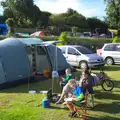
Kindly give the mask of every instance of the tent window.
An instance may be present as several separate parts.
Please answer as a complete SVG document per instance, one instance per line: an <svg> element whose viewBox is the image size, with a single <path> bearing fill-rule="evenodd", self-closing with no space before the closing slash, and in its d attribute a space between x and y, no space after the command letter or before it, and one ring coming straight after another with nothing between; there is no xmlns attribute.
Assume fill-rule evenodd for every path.
<svg viewBox="0 0 120 120"><path fill-rule="evenodd" d="M46 53L44 49L42 47L38 46L37 49L38 56L39 55L46 55Z"/></svg>
<svg viewBox="0 0 120 120"><path fill-rule="evenodd" d="M26 46L27 53L30 54L31 54L31 47L30 46Z"/></svg>

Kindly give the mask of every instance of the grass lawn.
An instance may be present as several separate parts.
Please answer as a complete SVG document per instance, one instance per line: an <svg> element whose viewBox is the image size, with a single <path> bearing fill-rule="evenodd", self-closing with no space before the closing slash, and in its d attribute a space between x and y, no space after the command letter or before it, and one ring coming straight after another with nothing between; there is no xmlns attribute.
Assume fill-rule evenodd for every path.
<svg viewBox="0 0 120 120"><path fill-rule="evenodd" d="M46 90L49 88L51 88L51 80L45 80L41 82L40 82L23 85L17 86L13 88L1 90L0 93L0 120L70 120L72 119L68 117L68 113L69 113L68 109L61 108L60 105L56 105L52 104L52 108L50 109L43 109L41 103L42 100L44 96L38 92L41 90ZM95 92L95 103L96 107L92 110L88 110L87 112L89 120L120 120L120 66L106 66L105 69L106 73L114 80L115 86L115 87L112 92L104 92L100 86L94 88ZM37 91L37 94L28 94L28 91L33 89ZM74 120L81 120L83 119L77 118L71 118ZM58 85L55 85L54 90L57 90ZM80 73L76 73L77 76ZM96 69L95 72L98 72Z"/></svg>

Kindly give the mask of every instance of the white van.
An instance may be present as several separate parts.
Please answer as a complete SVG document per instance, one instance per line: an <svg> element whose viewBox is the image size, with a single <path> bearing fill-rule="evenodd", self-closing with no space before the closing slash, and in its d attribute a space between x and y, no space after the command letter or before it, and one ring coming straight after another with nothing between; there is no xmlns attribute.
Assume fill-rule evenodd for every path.
<svg viewBox="0 0 120 120"><path fill-rule="evenodd" d="M97 54L103 57L106 63L106 64L110 65L115 64L120 64L120 43L109 43L107 44L103 44L105 45L101 48L103 49L98 49L97 52Z"/></svg>
<svg viewBox="0 0 120 120"><path fill-rule="evenodd" d="M79 67L83 69L84 68L91 67L104 66L104 61L102 57L94 53L87 48L82 46L76 45L68 45L66 46L59 46L59 48L60 48L68 63L73 66Z"/></svg>

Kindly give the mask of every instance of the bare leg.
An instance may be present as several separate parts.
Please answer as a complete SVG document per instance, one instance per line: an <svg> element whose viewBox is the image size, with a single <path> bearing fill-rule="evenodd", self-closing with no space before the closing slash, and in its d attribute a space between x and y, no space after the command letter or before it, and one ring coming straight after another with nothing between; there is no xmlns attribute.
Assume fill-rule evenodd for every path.
<svg viewBox="0 0 120 120"><path fill-rule="evenodd" d="M92 93L91 96L92 107L94 107L94 95Z"/></svg>
<svg viewBox="0 0 120 120"><path fill-rule="evenodd" d="M73 112L74 111L74 107L72 102L67 102L67 105L70 111Z"/></svg>

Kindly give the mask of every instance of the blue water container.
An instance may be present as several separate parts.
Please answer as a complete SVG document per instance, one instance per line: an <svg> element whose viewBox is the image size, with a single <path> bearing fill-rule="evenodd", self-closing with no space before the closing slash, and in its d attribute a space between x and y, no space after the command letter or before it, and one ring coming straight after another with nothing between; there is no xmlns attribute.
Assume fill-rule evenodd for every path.
<svg viewBox="0 0 120 120"><path fill-rule="evenodd" d="M45 108L50 108L51 106L50 107L50 102L47 98L46 96L42 101L42 107Z"/></svg>

